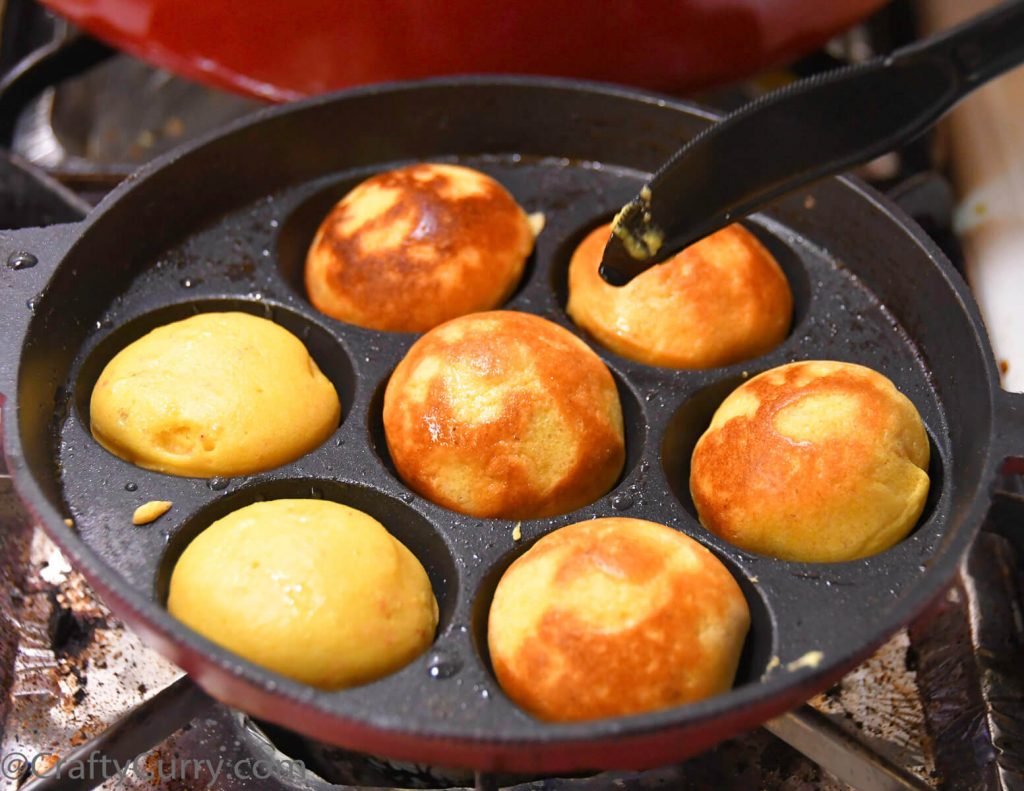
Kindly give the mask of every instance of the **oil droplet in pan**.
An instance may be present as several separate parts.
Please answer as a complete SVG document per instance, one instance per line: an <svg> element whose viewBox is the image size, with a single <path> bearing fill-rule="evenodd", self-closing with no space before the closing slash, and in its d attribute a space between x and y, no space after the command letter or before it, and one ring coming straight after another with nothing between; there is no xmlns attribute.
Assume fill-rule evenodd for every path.
<svg viewBox="0 0 1024 791"><path fill-rule="evenodd" d="M460 658L452 652L441 649L432 652L429 656L427 661L428 673L431 678L440 680L450 678L456 674L462 667L462 662Z"/></svg>
<svg viewBox="0 0 1024 791"><path fill-rule="evenodd" d="M612 500L611 504L613 508L618 511L624 511L630 509L634 504L634 500L631 495L623 493L615 496Z"/></svg>

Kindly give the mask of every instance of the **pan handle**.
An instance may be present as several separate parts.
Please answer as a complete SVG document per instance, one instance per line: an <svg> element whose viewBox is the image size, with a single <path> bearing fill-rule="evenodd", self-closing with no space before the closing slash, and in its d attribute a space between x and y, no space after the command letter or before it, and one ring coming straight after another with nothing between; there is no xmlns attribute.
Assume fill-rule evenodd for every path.
<svg viewBox="0 0 1024 791"><path fill-rule="evenodd" d="M1004 461L1001 471L1004 475L1024 475L1024 393L1001 391L997 403L995 434L997 449Z"/></svg>
<svg viewBox="0 0 1024 791"><path fill-rule="evenodd" d="M67 223L40 228L29 228L14 230L0 230L0 316L4 317L0 325L0 401L13 387L17 371L17 363L29 323L34 313L36 300L45 290L59 262L79 234L81 223Z"/></svg>
<svg viewBox="0 0 1024 791"><path fill-rule="evenodd" d="M81 231L82 222L48 226L44 228L27 228L15 230L0 230L0 352L0 448L6 457L8 470L13 472L21 461L13 454L9 437L14 433L7 428L16 424L7 397L16 391L21 354L38 298L49 284L58 264Z"/></svg>

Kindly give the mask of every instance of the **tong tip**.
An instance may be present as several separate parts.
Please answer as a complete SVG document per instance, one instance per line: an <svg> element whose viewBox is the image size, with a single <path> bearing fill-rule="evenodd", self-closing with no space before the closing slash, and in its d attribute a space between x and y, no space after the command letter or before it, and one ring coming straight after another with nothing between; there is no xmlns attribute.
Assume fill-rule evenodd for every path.
<svg viewBox="0 0 1024 791"><path fill-rule="evenodd" d="M657 263L656 255L664 244L664 233L653 221L650 211L650 188L645 186L638 197L626 204L615 217L612 223L611 235L605 249L599 268L600 276L611 285L620 286L624 285L637 275Z"/></svg>

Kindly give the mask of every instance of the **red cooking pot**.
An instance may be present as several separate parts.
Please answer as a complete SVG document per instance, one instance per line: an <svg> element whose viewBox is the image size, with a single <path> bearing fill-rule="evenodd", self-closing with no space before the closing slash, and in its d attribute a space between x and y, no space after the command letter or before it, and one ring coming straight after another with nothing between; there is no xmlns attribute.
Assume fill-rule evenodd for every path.
<svg viewBox="0 0 1024 791"><path fill-rule="evenodd" d="M884 0L696 0L517 0L513 2L470 0L70 0L43 0L46 4L100 38L124 50L190 78L268 100L284 101L364 83L463 73L502 72L557 75L614 81L676 94L738 77L807 52L883 4Z"/></svg>

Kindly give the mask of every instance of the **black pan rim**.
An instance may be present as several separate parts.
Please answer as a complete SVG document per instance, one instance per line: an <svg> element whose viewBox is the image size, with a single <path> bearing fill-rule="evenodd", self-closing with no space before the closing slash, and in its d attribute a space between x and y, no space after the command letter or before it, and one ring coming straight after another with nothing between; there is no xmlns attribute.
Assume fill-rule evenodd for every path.
<svg viewBox="0 0 1024 791"><path fill-rule="evenodd" d="M147 601L139 602L136 591L109 568L94 550L65 527L58 512L50 505L21 460L20 438L17 431L5 432L5 449L15 484L37 520L97 586L103 594L145 626L141 630L149 642L162 644L165 654L180 655L172 646L181 644L223 672L264 695L317 709L320 714L353 731L381 730L397 744L405 738L423 742L463 741L469 752L486 747L560 749L579 743L644 736L656 731L671 732L672 726L703 721L742 707L759 706L767 710L771 699L793 685L794 674L778 674L725 695L685 707L633 717L569 725L538 724L539 739L514 741L488 740L462 733L406 733L394 722L370 720L347 720L317 704L321 694L295 682L288 681L234 657L185 629L159 606ZM281 115L368 94L414 91L422 87L510 86L591 92L651 103L713 119L716 115L686 102L628 88L571 80L518 77L473 76L377 85L325 96L288 106L264 110L152 162L111 193L83 223L74 225L76 234L85 234L107 209L130 196L135 185L214 140ZM926 255L936 260L949 288L957 295L985 354L987 397L995 415L998 376L981 319L966 285L926 235L885 198L857 180L845 176L837 180L867 202L894 215ZM894 610L890 620L905 623L945 589L955 570L953 566L940 576L933 572L927 584L914 586ZM830 657L822 669L807 668L799 673L800 690L810 689L869 653L873 644L839 657ZM988 508L979 486L966 519L977 525ZM975 533L964 529L948 552L961 554ZM196 680L216 694L225 691L219 680L199 675ZM983 480L990 480L1000 460L989 455ZM9 401L4 405L11 425L17 424ZM233 690L219 696L243 703ZM878 643L896 626L880 631ZM362 739L353 739L346 743L357 748ZM408 752L407 756L423 758L423 753ZM791 693L785 700L796 704ZM260 713L274 719L272 711Z"/></svg>

